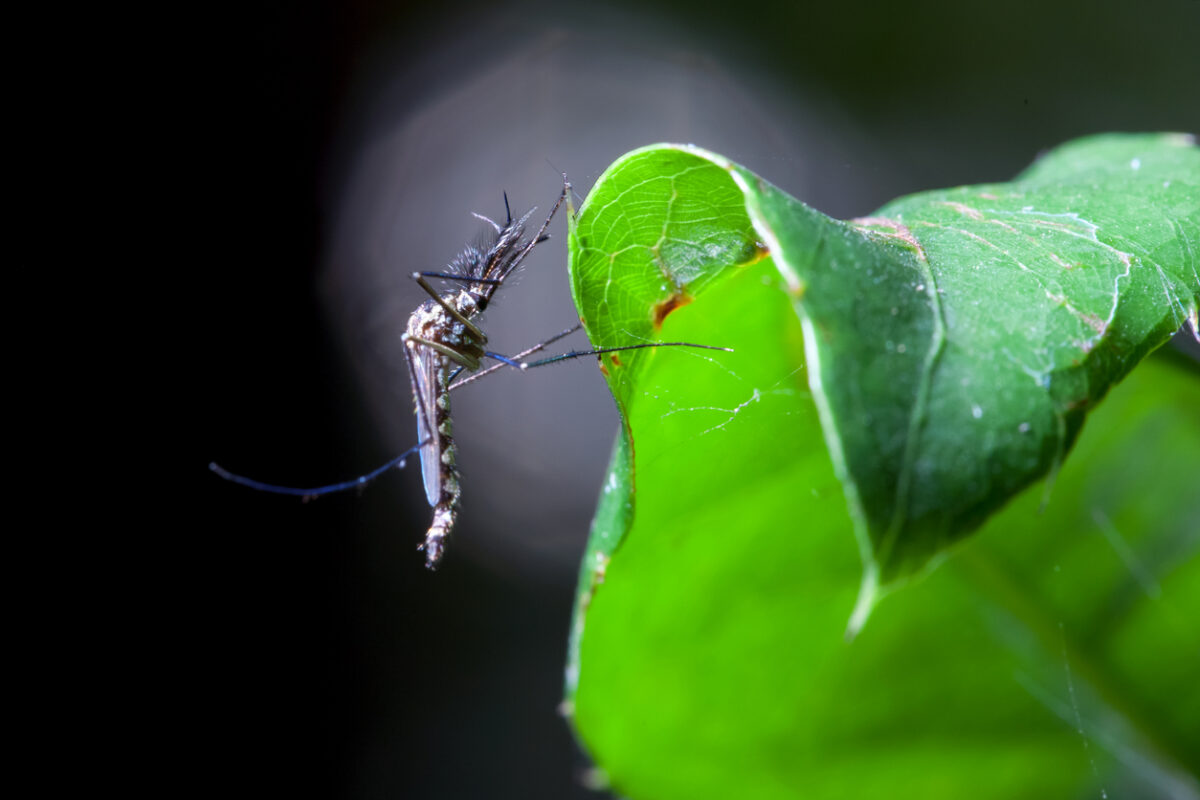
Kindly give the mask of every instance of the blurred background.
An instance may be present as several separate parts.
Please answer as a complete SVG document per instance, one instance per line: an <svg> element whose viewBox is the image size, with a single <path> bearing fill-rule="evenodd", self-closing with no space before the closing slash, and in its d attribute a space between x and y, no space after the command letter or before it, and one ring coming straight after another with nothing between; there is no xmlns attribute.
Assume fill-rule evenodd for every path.
<svg viewBox="0 0 1200 800"><path fill-rule="evenodd" d="M468 2L432 8L389 2L245 4L229 15L189 21L198 91L181 135L196 176L198 299L205 320L200 451L195 459L212 574L192 660L203 676L193 691L218 734L198 755L213 787L238 784L237 794L359 798L588 797L588 764L558 712L575 575L618 420L606 388L590 358L528 373L503 372L457 392L453 400L465 507L441 570L429 574L416 550L430 519L416 462L365 490L306 503L242 489L200 472L209 460L264 481L311 487L359 475L415 443L417 434L398 335L424 295L407 276L415 270L438 270L485 228L470 212L502 218L504 190L517 213L551 208L565 170L582 196L608 164L629 149L660 141L691 142L729 156L831 216L862 216L899 194L950 185L1009 179L1041 151L1069 138L1105 130L1200 130L1200 1L1158 0L1142 3L866 4L659 2L593 4ZM483 322L495 350L515 353L575 323L566 274L565 215L559 213L551 235L501 291ZM578 333L565 347L587 347Z"/></svg>

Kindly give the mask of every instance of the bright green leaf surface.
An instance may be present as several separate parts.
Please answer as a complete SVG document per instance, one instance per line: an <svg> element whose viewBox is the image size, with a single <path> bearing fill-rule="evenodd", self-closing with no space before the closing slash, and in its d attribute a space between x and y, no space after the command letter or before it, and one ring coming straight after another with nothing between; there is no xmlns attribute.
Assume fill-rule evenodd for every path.
<svg viewBox="0 0 1200 800"><path fill-rule="evenodd" d="M604 366L624 421L583 569L567 684L578 732L617 790L633 798L940 797L1200 796L1200 554L1200 494L1194 464L1200 449L1200 378L1194 366L1159 359L1138 369L1096 409L1096 400L1197 307L1195 244L1200 241L1200 161L1180 137L1105 137L1062 147L1011 184L930 193L896 201L867 220L844 224L824 217L716 156L687 148L652 148L626 156L608 171L587 199L571 237L575 298L595 344L608 346L652 339L728 345L735 353L666 348L605 356ZM843 638L866 562L869 585L907 576L1057 464L1078 433L1084 410L1090 419L1039 515L1042 485L1027 488L939 570L884 602L854 641Z"/></svg>

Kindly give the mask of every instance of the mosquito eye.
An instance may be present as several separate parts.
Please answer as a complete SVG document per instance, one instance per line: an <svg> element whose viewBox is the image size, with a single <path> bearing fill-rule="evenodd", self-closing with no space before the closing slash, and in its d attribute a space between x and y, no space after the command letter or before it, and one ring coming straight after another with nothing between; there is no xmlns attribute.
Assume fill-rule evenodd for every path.
<svg viewBox="0 0 1200 800"><path fill-rule="evenodd" d="M477 307L479 311L483 311L487 307L488 303L488 299L484 297L485 298L479 298L477 302Z"/></svg>

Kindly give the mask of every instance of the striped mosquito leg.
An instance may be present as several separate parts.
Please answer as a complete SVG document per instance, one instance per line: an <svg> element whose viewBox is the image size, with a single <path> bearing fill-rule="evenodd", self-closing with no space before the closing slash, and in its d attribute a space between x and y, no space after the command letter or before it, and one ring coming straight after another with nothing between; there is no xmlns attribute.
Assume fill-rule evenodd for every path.
<svg viewBox="0 0 1200 800"><path fill-rule="evenodd" d="M439 475L440 494L433 510L433 519L422 547L426 554L426 567L435 569L444 551L445 541L455 524L460 508L461 491L456 463L456 448L453 441L448 388L446 384L449 374L443 373L434 407L435 435L438 439L440 452Z"/></svg>

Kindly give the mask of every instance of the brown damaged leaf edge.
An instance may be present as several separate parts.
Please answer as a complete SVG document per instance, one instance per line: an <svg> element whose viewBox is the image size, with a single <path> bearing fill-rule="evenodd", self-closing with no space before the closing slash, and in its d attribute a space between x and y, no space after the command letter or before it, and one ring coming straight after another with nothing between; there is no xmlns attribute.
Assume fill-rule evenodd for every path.
<svg viewBox="0 0 1200 800"><path fill-rule="evenodd" d="M668 315L677 309L692 303L694 299L681 285L673 294L653 307L652 319L655 330L661 329L664 321ZM748 258L732 266L740 268L747 268L757 263L770 255L770 251L766 244L760 241L755 241L748 249Z"/></svg>
<svg viewBox="0 0 1200 800"><path fill-rule="evenodd" d="M760 241L755 241L753 245L753 254L751 258L743 262L736 265L737 266L743 268L756 264L763 259L771 255L770 250L766 244Z"/></svg>
<svg viewBox="0 0 1200 800"><path fill-rule="evenodd" d="M596 564L591 571L590 580L586 593L582 597L580 601L582 610L586 612L589 607L598 587L604 583L607 567L611 558L601 553L597 553L596 558Z"/></svg>
<svg viewBox="0 0 1200 800"><path fill-rule="evenodd" d="M666 299L658 303L653 307L652 314L653 323L656 330L660 329L666 317L676 309L689 304L694 300L681 288Z"/></svg>

